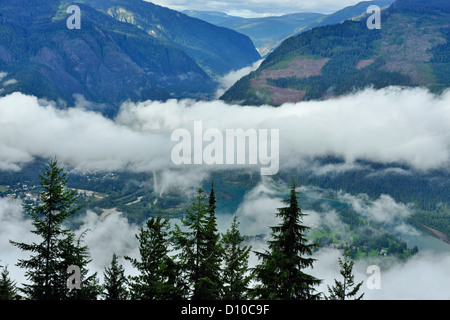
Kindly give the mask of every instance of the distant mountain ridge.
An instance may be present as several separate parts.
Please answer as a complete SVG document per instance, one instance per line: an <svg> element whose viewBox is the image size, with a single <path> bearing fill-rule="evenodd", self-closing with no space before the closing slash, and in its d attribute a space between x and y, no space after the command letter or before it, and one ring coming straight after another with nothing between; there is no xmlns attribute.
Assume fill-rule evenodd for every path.
<svg viewBox="0 0 450 320"><path fill-rule="evenodd" d="M190 10L185 12L187 14L220 26L228 28L249 36L252 40L256 48L260 48L280 41L289 36L300 26L305 26L326 15L319 13L296 13L279 16L272 16L261 18L244 18L232 16L219 12L199 11ZM265 51L259 52L262 54L266 53Z"/></svg>
<svg viewBox="0 0 450 320"><path fill-rule="evenodd" d="M220 25L222 23L233 20L247 20L244 18L230 15L223 12L211 11L188 10L187 10L184 10L181 12L191 17L203 20L212 24Z"/></svg>
<svg viewBox="0 0 450 320"><path fill-rule="evenodd" d="M281 42L287 38L312 29L317 27L340 23L346 20L356 18L366 13L368 5L376 5L382 8L390 6L395 0L370 0L360 2L355 5L349 6L330 14L312 13L296 13L279 16L272 16L260 18L245 18L233 16L220 12L187 10L183 12L189 15L209 22L221 26L235 30L250 37L258 49L261 56L265 56L275 49Z"/></svg>
<svg viewBox="0 0 450 320"><path fill-rule="evenodd" d="M273 52L265 60L258 69L240 80L220 98L228 102L253 105L269 104L278 105L288 102L295 102L314 99L324 99L349 93L369 86L381 88L391 85L427 87L434 92L440 92L450 86L450 3L442 0L398 0L381 13L381 29L368 30L366 23L367 16L357 21L347 21L343 23L314 28L286 40Z"/></svg>

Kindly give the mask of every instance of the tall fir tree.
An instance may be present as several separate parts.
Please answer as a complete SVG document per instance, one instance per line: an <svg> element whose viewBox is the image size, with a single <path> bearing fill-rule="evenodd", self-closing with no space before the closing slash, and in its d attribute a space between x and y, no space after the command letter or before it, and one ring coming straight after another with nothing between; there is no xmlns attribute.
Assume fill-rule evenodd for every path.
<svg viewBox="0 0 450 320"><path fill-rule="evenodd" d="M231 226L224 235L222 239L222 242L224 250L224 264L222 276L223 278L223 299L228 300L244 300L248 298L248 289L252 277L249 273L248 261L251 249L251 246L241 246L246 237L242 236L241 235L238 228L239 224L235 215L234 217Z"/></svg>
<svg viewBox="0 0 450 320"><path fill-rule="evenodd" d="M106 300L127 300L129 295L127 288L127 280L123 266L119 264L117 255L114 253L112 257L111 263L109 267L106 267L103 273L104 274L103 293L103 298Z"/></svg>
<svg viewBox="0 0 450 320"><path fill-rule="evenodd" d="M338 262L340 267L340 273L343 277L343 281L341 282L335 279L335 284L333 287L327 286L330 294L326 299L333 300L348 300L352 299L356 300L360 300L364 297L364 293L358 296L358 292L360 288L363 283L363 281L355 285L354 279L353 268L354 262L351 258L349 253L348 244L345 249L343 254L344 260L339 256Z"/></svg>
<svg viewBox="0 0 450 320"><path fill-rule="evenodd" d="M222 293L221 265L222 259L224 253L223 248L220 242L220 235L217 228L216 209L216 201L214 187L214 182L211 185L211 190L209 195L208 208L208 213L205 239L206 245L205 254L206 258L204 270L204 277L205 277L211 280L211 287L206 289L211 292L206 293L209 300L219 299Z"/></svg>
<svg viewBox="0 0 450 320"><path fill-rule="evenodd" d="M24 285L21 289L29 299L44 300L64 300L69 298L67 286L67 266L73 263L80 263L86 265L84 258L87 251L86 247L78 247L73 243L74 235L70 229L64 229L62 223L82 208L75 205L77 198L75 190L66 189L67 181L66 173L59 167L56 158L48 162L44 175L40 175L40 183L43 190L40 194L40 203L36 206L24 205L24 210L30 214L34 228L32 232L42 237L42 242L29 244L16 242L10 239L10 243L24 251L30 252L30 259L20 259L16 266L27 269L25 274L30 283ZM80 251L84 253L83 257L79 255Z"/></svg>
<svg viewBox="0 0 450 320"><path fill-rule="evenodd" d="M150 218L146 224L146 228L141 228L139 234L135 236L139 242L140 261L130 257L124 257L139 271L139 275L130 277L131 299L148 300L163 300L182 299L185 295L185 291L183 283L179 274L178 266L169 255L170 242L169 221L158 216Z"/></svg>
<svg viewBox="0 0 450 320"><path fill-rule="evenodd" d="M214 259L215 251L212 249L211 242L213 231L213 225L210 213L212 208L210 204L204 202L207 197L202 188L198 188L196 197L193 201L190 209L186 209L187 213L186 219L181 220L183 225L187 231L182 231L179 225L175 225L174 236L174 242L179 253L177 255L180 266L184 272L190 292L190 298L193 300L212 300L218 298L218 294L219 284L216 279L216 274L212 275L216 270L216 265Z"/></svg>
<svg viewBox="0 0 450 320"><path fill-rule="evenodd" d="M277 217L281 218L281 224L277 226L271 227L272 231L272 240L268 241L268 251L262 253L256 251L257 257L263 261L254 268L255 279L260 283L253 289L253 294L258 298L264 299L287 300L314 300L320 298L320 294L315 292L315 286L319 285L321 281L313 276L309 275L304 272L305 268L312 267L315 260L310 257L315 246L314 244L309 244L305 236L310 227L301 224L304 216L298 204L298 200L295 182L293 182L289 199L282 201L288 206L278 209Z"/></svg>
<svg viewBox="0 0 450 320"><path fill-rule="evenodd" d="M7 268L7 266L0 266L0 300L14 300L18 299L16 283L9 277L9 272Z"/></svg>

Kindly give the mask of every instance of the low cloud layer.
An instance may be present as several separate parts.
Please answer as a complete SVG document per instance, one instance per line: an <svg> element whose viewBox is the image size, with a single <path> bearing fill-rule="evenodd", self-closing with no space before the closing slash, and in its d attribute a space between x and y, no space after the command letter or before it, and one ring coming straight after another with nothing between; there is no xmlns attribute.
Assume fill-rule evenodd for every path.
<svg viewBox="0 0 450 320"><path fill-rule="evenodd" d="M229 166L175 166L171 160L171 150L177 144L171 140L171 134L175 129L184 128L192 133L194 121L202 121L203 132L210 128L216 129L223 133L228 129L279 129L280 170L311 164L314 158L331 155L343 158L346 163L331 167L314 167L319 174L334 170L341 171L357 168L356 160L363 159L383 163L403 163L418 170L449 168L450 160L450 90L438 97L423 89L404 89L392 87L379 90L367 89L354 94L326 101L314 101L288 104L275 108L269 106L251 107L228 105L221 101L197 102L190 100L172 100L165 102L150 101L124 104L115 120L108 119L99 114L79 107L59 110L50 103L20 93L16 93L0 98L0 170L20 170L21 165L38 157L48 158L53 156L82 170L129 170L139 172L149 172L153 170L179 169L186 173L192 170L225 169L234 168ZM204 140L203 148L209 144Z"/></svg>
<svg viewBox="0 0 450 320"><path fill-rule="evenodd" d="M351 205L354 211L362 216L370 220L381 224L397 234L404 235L417 235L417 231L410 225L406 223L406 219L413 214L413 210L407 205L401 203L397 203L393 198L388 195L382 194L377 200L371 200L366 194L361 194L356 196L349 194L340 192L338 198L342 201Z"/></svg>
<svg viewBox="0 0 450 320"><path fill-rule="evenodd" d="M219 83L219 87L216 92L216 96L217 100L219 98L240 79L245 76L259 68L264 59L261 59L252 64L251 66L236 70L230 72L220 79Z"/></svg>
<svg viewBox="0 0 450 320"><path fill-rule="evenodd" d="M13 200L0 198L0 266L7 266L9 272L12 279L15 280L18 285L26 281L25 280L24 272L15 266L19 259L28 259L28 254L11 245L9 241L23 242L30 243L40 241L39 237L29 232L32 228L31 219L28 219L23 215L21 203Z"/></svg>
<svg viewBox="0 0 450 320"><path fill-rule="evenodd" d="M450 299L450 294L448 290L448 281L450 278L450 271L448 267L450 260L448 253L435 253L427 251L425 252L420 252L406 262L399 262L392 266L384 266L376 261L369 262L361 260L356 262L353 269L355 283L363 282L359 290L359 294L364 293L363 300L446 300ZM342 283L343 279L339 272L338 258L342 257L341 252L335 249L327 248L318 251L314 256L317 261L312 269L307 270L309 274L323 280L323 283L317 287L318 291L324 293L327 297L329 294L327 286L334 287L334 278ZM379 288L373 287L371 277L374 272L367 269L373 265L380 267Z"/></svg>
<svg viewBox="0 0 450 320"><path fill-rule="evenodd" d="M131 224L119 214L112 214L104 218L90 211L81 217L80 226L75 232L77 240L81 235L83 240L82 244L88 246L90 257L93 259L89 266L90 274L97 272L101 282L103 281L103 274L104 268L110 264L112 257L114 253L118 255L120 263L126 267L128 274L133 274L136 272L130 266L129 262L124 260L124 256L129 255L129 256L138 257L138 243L135 236L139 231L139 226ZM28 283L24 269L19 268L15 265L21 259L29 259L29 252L25 252L9 243L10 240L17 242L32 243L39 243L44 240L30 231L34 229L31 218L22 210L22 204L18 201L5 198L0 198L0 266L7 266L11 279L15 281L20 288L23 283Z"/></svg>
<svg viewBox="0 0 450 320"><path fill-rule="evenodd" d="M271 231L270 226L280 223L275 217L275 213L277 212L277 208L281 207L281 203L282 199L279 192L275 192L271 180L266 178L254 188L246 193L243 201L238 208L236 212L240 222L240 229L243 234L251 235L270 234Z"/></svg>

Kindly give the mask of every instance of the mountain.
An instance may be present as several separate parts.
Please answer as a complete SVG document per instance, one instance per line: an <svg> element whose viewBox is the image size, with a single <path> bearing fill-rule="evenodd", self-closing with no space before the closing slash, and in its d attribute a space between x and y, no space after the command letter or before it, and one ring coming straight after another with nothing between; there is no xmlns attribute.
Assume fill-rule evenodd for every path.
<svg viewBox="0 0 450 320"><path fill-rule="evenodd" d="M259 50L259 48L270 46L280 42L284 39L292 34L298 27L307 25L326 15L318 13L297 13L278 16L272 16L260 18L243 18L230 16L224 13L207 11L207 12L190 10L185 13L217 25L231 29L246 35L252 40L255 46L259 51L262 56L268 52Z"/></svg>
<svg viewBox="0 0 450 320"><path fill-rule="evenodd" d="M391 85L427 87L434 92L440 92L450 86L450 2L441 0L398 0L381 13L381 29L368 29L366 22L367 16L357 21L346 21L340 24L318 27L286 40L273 52L265 60L258 69L240 80L220 98L228 102L255 105L267 104L280 105L286 102L295 102L314 99L324 99L345 94L370 86L381 88Z"/></svg>
<svg viewBox="0 0 450 320"><path fill-rule="evenodd" d="M127 100L140 101L149 99L164 100L173 97L198 96L202 97L214 91L216 84L186 53L169 43L155 38L133 25L120 22L101 12L83 4L79 4L81 11L81 29L67 29L66 20L70 15L66 13L68 2L56 0L41 2L29 0L0 1L0 70L3 76L0 95L4 95L17 91L60 102L61 105L73 105L77 99L92 101L91 108L113 117L122 102Z"/></svg>
<svg viewBox="0 0 450 320"><path fill-rule="evenodd" d="M291 35L299 26L303 26L315 21L324 15L320 13L295 13L286 15L260 18L253 18L242 20L243 19L233 20L229 20L219 24L220 25L232 29L249 36L253 41L255 45L259 50L260 54L264 55L266 52L260 50L262 47L276 43Z"/></svg>
<svg viewBox="0 0 450 320"><path fill-rule="evenodd" d="M16 91L59 102L60 107L71 106L80 101L85 107L99 111L108 116L114 117L123 101L162 100L177 98L209 99L213 97L218 85L216 79L232 70L240 69L261 58L249 38L232 30L216 26L172 10L139 0L88 0L82 1L50 0L43 2L28 0L0 1L0 97ZM71 14L66 13L67 7L74 3L80 7L81 29L69 29L66 24Z"/></svg>
<svg viewBox="0 0 450 320"><path fill-rule="evenodd" d="M385 8L391 6L394 0L370 0L368 1L363 1L351 6L346 7L331 14L327 15L312 22L304 26L299 26L293 33L293 35L297 35L300 33L317 27L335 24L337 24L347 20L352 19L365 14L367 9L371 5L375 5L381 8Z"/></svg>
<svg viewBox="0 0 450 320"><path fill-rule="evenodd" d="M246 36L235 31L214 25L202 20L190 17L185 14L141 0L82 0L87 4L100 10L118 20L134 25L143 30L157 39L171 43L192 57L201 68L212 78L218 78L233 70L237 70L250 65L261 58L251 40Z"/></svg>
<svg viewBox="0 0 450 320"><path fill-rule="evenodd" d="M266 55L272 51L278 46L287 38L294 36L317 27L341 23L342 22L351 19L355 19L360 16L365 14L368 6L371 5L376 5L382 8L388 7L392 4L394 0L374 0L370 1L365 1L358 3L355 5L346 7L332 14L324 15L313 21L305 24L300 24L289 34L270 42L267 43L258 49L261 55Z"/></svg>
<svg viewBox="0 0 450 320"><path fill-rule="evenodd" d="M203 20L212 24L219 25L222 23L233 20L243 20L243 21L247 20L246 18L235 16L229 15L225 13L221 12L214 11L210 11L188 10L184 10L183 13L191 17L192 17Z"/></svg>
<svg viewBox="0 0 450 320"><path fill-rule="evenodd" d="M372 0L370 1L363 1L351 6L346 7L332 14L310 13L297 13L278 16L258 18L244 18L231 16L221 12L188 10L183 12L189 15L217 25L232 29L250 37L257 48L261 56L266 56L278 46L287 38L317 27L340 23L346 20L355 19L365 14L369 5L376 5L382 8L389 7L395 0Z"/></svg>

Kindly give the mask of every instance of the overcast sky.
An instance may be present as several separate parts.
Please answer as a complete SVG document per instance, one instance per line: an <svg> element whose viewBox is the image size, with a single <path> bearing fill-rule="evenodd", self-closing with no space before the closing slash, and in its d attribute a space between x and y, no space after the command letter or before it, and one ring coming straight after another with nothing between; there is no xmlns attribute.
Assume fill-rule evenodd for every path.
<svg viewBox="0 0 450 320"><path fill-rule="evenodd" d="M239 0L217 0L213 1L203 0L155 0L153 1L145 0L153 3L179 11L186 10L216 11L225 12L231 15L250 17L260 16L277 15L300 12L316 12L329 14L348 6L361 2L363 0L273 0L249 0L245 1Z"/></svg>

